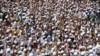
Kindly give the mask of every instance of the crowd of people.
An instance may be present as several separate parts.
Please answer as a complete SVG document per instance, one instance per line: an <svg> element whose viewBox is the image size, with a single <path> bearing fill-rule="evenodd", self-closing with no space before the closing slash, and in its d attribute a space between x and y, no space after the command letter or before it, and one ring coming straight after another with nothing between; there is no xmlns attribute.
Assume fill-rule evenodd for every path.
<svg viewBox="0 0 100 56"><path fill-rule="evenodd" d="M99 5L100 1L99 0L89 1L91 0L0 0L0 56L100 56L100 3Z"/></svg>

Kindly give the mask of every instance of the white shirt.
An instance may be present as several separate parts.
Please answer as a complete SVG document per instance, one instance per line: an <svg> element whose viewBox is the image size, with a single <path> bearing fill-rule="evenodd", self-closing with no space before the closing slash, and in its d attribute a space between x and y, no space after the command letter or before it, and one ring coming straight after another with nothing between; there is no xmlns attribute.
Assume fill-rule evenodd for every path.
<svg viewBox="0 0 100 56"><path fill-rule="evenodd" d="M30 51L29 56L33 56L35 55L31 52Z"/></svg>

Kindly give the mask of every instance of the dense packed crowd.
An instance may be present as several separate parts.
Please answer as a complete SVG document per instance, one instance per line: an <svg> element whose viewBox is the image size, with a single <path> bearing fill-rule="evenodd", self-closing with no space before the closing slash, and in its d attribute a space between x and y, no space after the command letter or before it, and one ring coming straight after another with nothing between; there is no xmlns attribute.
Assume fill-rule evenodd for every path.
<svg viewBox="0 0 100 56"><path fill-rule="evenodd" d="M99 0L94 1L84 0L0 0L0 56L100 56L100 7Z"/></svg>

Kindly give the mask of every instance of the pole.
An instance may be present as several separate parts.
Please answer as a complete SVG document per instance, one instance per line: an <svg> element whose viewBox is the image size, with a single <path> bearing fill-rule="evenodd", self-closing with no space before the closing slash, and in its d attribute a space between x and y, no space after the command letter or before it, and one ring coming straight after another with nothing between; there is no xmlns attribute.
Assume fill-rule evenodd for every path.
<svg viewBox="0 0 100 56"><path fill-rule="evenodd" d="M4 51L4 52L6 55L7 56L6 49L6 41L7 40L3 39Z"/></svg>
<svg viewBox="0 0 100 56"><path fill-rule="evenodd" d="M30 6L30 10L32 7L32 0L29 0Z"/></svg>

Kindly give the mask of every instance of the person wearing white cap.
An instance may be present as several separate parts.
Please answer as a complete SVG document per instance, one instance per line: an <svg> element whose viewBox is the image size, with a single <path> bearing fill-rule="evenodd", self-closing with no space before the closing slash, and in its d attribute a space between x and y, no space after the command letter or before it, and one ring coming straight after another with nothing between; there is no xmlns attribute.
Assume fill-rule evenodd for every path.
<svg viewBox="0 0 100 56"><path fill-rule="evenodd" d="M98 56L95 54L89 54L89 56Z"/></svg>
<svg viewBox="0 0 100 56"><path fill-rule="evenodd" d="M79 55L78 52L73 52L75 53L72 55L77 56Z"/></svg>
<svg viewBox="0 0 100 56"><path fill-rule="evenodd" d="M62 43L59 41L58 40L57 45L60 45Z"/></svg>
<svg viewBox="0 0 100 56"><path fill-rule="evenodd" d="M25 48L22 50L25 52L28 50Z"/></svg>
<svg viewBox="0 0 100 56"><path fill-rule="evenodd" d="M52 53L53 56L56 56L56 52L54 50Z"/></svg>
<svg viewBox="0 0 100 56"><path fill-rule="evenodd" d="M70 51L70 55L73 56L75 50L73 49L71 50Z"/></svg>
<svg viewBox="0 0 100 56"><path fill-rule="evenodd" d="M63 55L63 56L67 56L65 52Z"/></svg>
<svg viewBox="0 0 100 56"><path fill-rule="evenodd" d="M79 53L83 56L86 56L87 55L86 51L82 51Z"/></svg>
<svg viewBox="0 0 100 56"><path fill-rule="evenodd" d="M22 53L22 51L19 51L18 54L21 55Z"/></svg>
<svg viewBox="0 0 100 56"><path fill-rule="evenodd" d="M8 46L6 50L6 55L11 56L11 50L9 46Z"/></svg>
<svg viewBox="0 0 100 56"><path fill-rule="evenodd" d="M29 56L34 56L32 52L31 53L30 51Z"/></svg>
<svg viewBox="0 0 100 56"><path fill-rule="evenodd" d="M87 46L87 49L92 49L93 47L94 46L91 45Z"/></svg>

